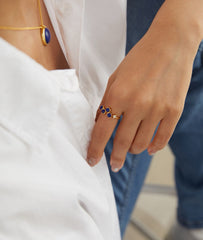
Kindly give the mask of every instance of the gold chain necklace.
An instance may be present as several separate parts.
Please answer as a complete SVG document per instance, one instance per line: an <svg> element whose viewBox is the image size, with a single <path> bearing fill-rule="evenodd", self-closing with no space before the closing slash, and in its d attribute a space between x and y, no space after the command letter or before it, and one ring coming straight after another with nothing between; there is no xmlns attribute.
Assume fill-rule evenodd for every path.
<svg viewBox="0 0 203 240"><path fill-rule="evenodd" d="M42 41L42 42L45 46L49 43L51 39L51 35L49 29L43 24L43 20L41 7L40 0L36 0L38 1L39 12L40 18L40 22L41 22L40 26L34 27L16 27L4 26L0 26L0 30L12 30L16 31L31 30L35 30L40 29L40 33Z"/></svg>

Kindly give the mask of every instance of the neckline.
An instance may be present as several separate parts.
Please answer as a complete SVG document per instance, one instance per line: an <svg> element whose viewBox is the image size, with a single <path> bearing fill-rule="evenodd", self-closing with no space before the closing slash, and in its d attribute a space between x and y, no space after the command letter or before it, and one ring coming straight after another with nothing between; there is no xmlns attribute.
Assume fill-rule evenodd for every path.
<svg viewBox="0 0 203 240"><path fill-rule="evenodd" d="M59 29L56 17L52 7L48 4L46 0L44 0L44 4L46 8L52 25L57 39L60 47L68 65L69 66L70 66L65 49L64 43L63 42L61 33ZM56 71L54 72L61 71L65 70L64 71L73 69L75 68L57 69L48 69L38 62L33 58L29 55L12 44L2 37L0 35L0 40L1 40L7 44L8 46L12 47L17 51L26 57L34 62L36 66L37 65L39 66L45 71L49 72Z"/></svg>

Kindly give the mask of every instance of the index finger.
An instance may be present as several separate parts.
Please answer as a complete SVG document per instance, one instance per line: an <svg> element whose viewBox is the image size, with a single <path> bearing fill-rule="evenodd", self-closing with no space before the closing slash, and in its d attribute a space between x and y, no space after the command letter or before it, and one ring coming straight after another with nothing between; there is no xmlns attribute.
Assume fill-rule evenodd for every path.
<svg viewBox="0 0 203 240"><path fill-rule="evenodd" d="M118 119L110 117L110 115L105 114L101 112L94 126L92 133L90 142L88 147L87 156L87 162L92 166L96 165L100 160L103 154L104 150L105 147L108 141L111 136L116 125L117 125ZM122 114L118 111L116 111L112 110L112 114L117 115L115 116L119 116ZM111 107L105 107L108 110L107 108ZM114 108L112 108L112 109L116 109Z"/></svg>

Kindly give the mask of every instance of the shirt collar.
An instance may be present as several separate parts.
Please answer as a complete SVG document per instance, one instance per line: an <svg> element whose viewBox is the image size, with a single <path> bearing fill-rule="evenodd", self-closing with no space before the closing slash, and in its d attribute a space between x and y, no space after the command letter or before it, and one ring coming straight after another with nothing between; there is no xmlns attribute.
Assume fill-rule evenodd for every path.
<svg viewBox="0 0 203 240"><path fill-rule="evenodd" d="M51 73L27 55L17 49L1 38L0 39L0 71L1 75L0 80L0 124L7 128L23 140L31 144L40 144L46 137L50 128L58 106L60 87L56 80Z"/></svg>

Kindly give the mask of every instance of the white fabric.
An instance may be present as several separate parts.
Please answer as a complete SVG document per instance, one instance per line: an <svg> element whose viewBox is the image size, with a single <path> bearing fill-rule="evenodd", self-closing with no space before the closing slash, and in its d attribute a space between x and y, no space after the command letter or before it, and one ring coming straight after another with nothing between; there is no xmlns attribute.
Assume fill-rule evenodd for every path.
<svg viewBox="0 0 203 240"><path fill-rule="evenodd" d="M75 68L78 76L79 76L80 87L83 93L93 108L94 112L96 111L105 90L108 78L120 63L125 54L126 32L126 0L55 0L44 0L44 1L51 16L52 23L57 33L59 28L61 30L63 42L62 47L63 48L71 68ZM51 15L53 8L55 13Z"/></svg>
<svg viewBox="0 0 203 240"><path fill-rule="evenodd" d="M126 28L125 16L126 4L123 0L110 1L86 0L49 0L45 2L56 33L62 48L72 69L64 70L48 71L28 56L0 38L0 193L0 239L9 240L51 240L94 240L120 240L120 235L115 203L107 165L104 154L100 163L92 169L85 160L88 143L94 122L94 115L102 96L109 77L124 56Z"/></svg>

